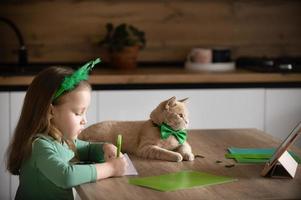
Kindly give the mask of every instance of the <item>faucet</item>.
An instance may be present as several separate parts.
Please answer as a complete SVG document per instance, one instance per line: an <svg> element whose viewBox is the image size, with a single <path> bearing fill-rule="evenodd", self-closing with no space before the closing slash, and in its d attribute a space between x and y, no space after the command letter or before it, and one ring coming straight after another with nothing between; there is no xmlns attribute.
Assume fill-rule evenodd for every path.
<svg viewBox="0 0 301 200"><path fill-rule="evenodd" d="M20 66L24 66L28 64L28 60L27 49L25 45L23 36L22 35L20 30L14 22L9 19L2 17L0 17L0 21L4 22L12 28L15 33L17 37L19 42L18 59L18 63Z"/></svg>

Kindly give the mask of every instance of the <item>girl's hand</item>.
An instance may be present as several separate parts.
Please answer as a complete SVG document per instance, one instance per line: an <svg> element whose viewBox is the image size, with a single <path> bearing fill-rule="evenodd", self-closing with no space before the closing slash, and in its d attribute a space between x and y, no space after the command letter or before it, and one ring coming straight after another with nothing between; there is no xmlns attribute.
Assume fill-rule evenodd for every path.
<svg viewBox="0 0 301 200"><path fill-rule="evenodd" d="M106 162L102 163L99 163L95 164L95 165L97 172L97 180L106 178L111 177L122 176L125 174L128 163L127 164L126 159L122 154L121 156L116 158L112 158Z"/></svg>
<svg viewBox="0 0 301 200"><path fill-rule="evenodd" d="M112 144L106 143L103 145L104 157L105 161L108 161L116 157L117 151L117 147Z"/></svg>
<svg viewBox="0 0 301 200"><path fill-rule="evenodd" d="M125 158L122 154L121 156L115 159L112 159L108 162L112 165L113 169L113 175L111 176L123 176L125 172L128 165L128 163L127 163Z"/></svg>

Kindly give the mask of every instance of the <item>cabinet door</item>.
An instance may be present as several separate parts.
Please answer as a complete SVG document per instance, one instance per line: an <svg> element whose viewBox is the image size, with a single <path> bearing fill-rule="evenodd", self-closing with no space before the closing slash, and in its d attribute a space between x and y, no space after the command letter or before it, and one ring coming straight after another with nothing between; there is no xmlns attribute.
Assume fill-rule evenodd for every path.
<svg viewBox="0 0 301 200"><path fill-rule="evenodd" d="M168 90L166 91L155 90L151 91L139 90L129 90L127 91L124 90L120 91L98 91L98 121L113 120L144 120L148 119L151 112L160 102L165 100L175 95L175 93ZM180 95L182 96L186 94Z"/></svg>
<svg viewBox="0 0 301 200"><path fill-rule="evenodd" d="M11 136L12 136L20 116L22 107L23 105L23 101L25 96L25 92L11 92L10 95L10 128ZM19 183L19 177L17 176L11 176L11 198L14 199Z"/></svg>
<svg viewBox="0 0 301 200"><path fill-rule="evenodd" d="M121 91L99 91L98 98L99 107L98 116L99 121L110 120L144 120L149 119L149 115L154 108L161 102L175 95L179 99L189 97L188 104L190 127L191 129L214 128L254 128L263 129L264 93L264 89L194 89L188 90L143 90Z"/></svg>
<svg viewBox="0 0 301 200"><path fill-rule="evenodd" d="M0 199L7 200L11 199L10 198L10 174L6 171L5 158L6 151L9 143L9 131L10 133L9 126L9 93L7 92L0 92L0 111L1 109L0 116L1 137L0 142Z"/></svg>
<svg viewBox="0 0 301 200"><path fill-rule="evenodd" d="M301 119L301 89L266 89L266 98L265 123L266 121L265 130L266 132L280 139L284 139ZM295 143L301 148L301 137Z"/></svg>
<svg viewBox="0 0 301 200"><path fill-rule="evenodd" d="M91 98L91 102L89 107L87 111L87 125L85 126L88 126L97 122L98 113L98 109L97 105L98 107L97 101L98 103L98 96L96 91L92 91Z"/></svg>
<svg viewBox="0 0 301 200"><path fill-rule="evenodd" d="M190 107L191 115L190 113L191 128L198 129L200 128L205 129L230 128L255 128L263 130L264 126L263 120L264 112L264 89L206 89L204 90L198 90L191 92Z"/></svg>

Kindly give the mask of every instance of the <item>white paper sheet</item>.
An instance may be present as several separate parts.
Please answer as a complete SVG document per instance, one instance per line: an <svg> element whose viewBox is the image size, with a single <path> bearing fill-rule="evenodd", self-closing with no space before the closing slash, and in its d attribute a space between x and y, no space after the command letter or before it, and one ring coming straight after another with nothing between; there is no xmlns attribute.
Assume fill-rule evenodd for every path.
<svg viewBox="0 0 301 200"><path fill-rule="evenodd" d="M124 175L126 176L127 175L138 175L138 173L135 167L130 159L126 153L125 152L124 157L125 157L128 164L128 166Z"/></svg>

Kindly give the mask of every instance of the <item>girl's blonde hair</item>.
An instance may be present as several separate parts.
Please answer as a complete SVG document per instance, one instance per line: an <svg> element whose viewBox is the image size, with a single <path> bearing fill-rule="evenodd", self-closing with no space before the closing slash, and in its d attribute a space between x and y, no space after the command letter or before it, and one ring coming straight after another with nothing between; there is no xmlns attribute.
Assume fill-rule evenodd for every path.
<svg viewBox="0 0 301 200"><path fill-rule="evenodd" d="M57 141L62 142L62 133L52 124L50 109L51 104L56 105L60 104L60 97L53 101L53 97L58 88L59 88L65 77L70 75L74 72L71 68L63 67L49 67L38 74L31 83L26 93L21 114L12 139L7 151L7 170L14 175L19 175L22 162L29 158L32 148L32 143L38 133L40 133L51 136ZM87 81L81 81L79 85L86 84L90 89L90 86ZM66 143L70 146L70 141Z"/></svg>

